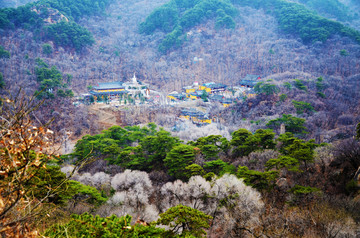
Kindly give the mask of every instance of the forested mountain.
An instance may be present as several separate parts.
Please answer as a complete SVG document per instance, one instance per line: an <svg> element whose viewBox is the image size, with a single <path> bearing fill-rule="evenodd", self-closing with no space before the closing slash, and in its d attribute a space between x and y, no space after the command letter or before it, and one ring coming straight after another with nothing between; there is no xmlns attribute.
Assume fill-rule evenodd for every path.
<svg viewBox="0 0 360 238"><path fill-rule="evenodd" d="M94 40L90 32L73 22L73 20L77 20L81 17L102 13L109 2L108 0L91 2L83 1L78 1L74 3L71 1L57 1L53 0L49 1L43 0L45 1L38 1L35 3L30 3L17 8L6 8L1 10L0 15L0 27L4 30L18 28L26 29L43 36L38 39L51 40L58 46L74 49L78 51L82 50L85 46L94 44Z"/></svg>
<svg viewBox="0 0 360 238"><path fill-rule="evenodd" d="M77 42L70 38L67 44L66 38L56 38L53 31L57 31L71 25L62 25L55 24L48 30L54 38L44 39L53 41L55 49L52 55L43 54L41 44L34 42L32 38L35 34L27 31L14 33L6 30L1 44L8 50L21 50L21 54L54 60L54 64L64 64L76 83L76 89L83 91L86 85L93 83L100 77L110 80L122 79L123 75L130 75L135 67L137 72L143 79L169 90L179 88L196 80L201 82L210 81L223 81L235 83L248 73L259 74L263 76L290 71L305 72L319 76L324 76L328 75L346 77L357 73L358 67L356 63L358 48L356 41L357 32L340 25L330 26L336 22L329 21L330 27L322 30L306 28L300 32L292 32L291 27L301 26L301 21L295 21L293 26L284 25L285 18L278 20L276 12L265 14L266 8L249 8L244 0L241 6L235 3L236 13L232 10L232 29L217 29L216 25L220 24L216 17L204 18L194 29L189 26L180 33L182 37L186 34L186 39L179 50L173 50L164 56L158 51L159 43L163 39L162 32L157 31L150 35L141 34L146 17L151 13L156 6L160 6L166 2L152 2L150 7L139 7L145 2L139 1L134 4L124 2L120 3L116 2L109 8L107 17L99 17L81 20L86 28L91 31L97 42L87 53L75 53L71 49L77 48ZM28 49L19 45L28 39L34 45ZM194 57L201 57L205 60L200 64L193 64ZM308 17L318 19L316 14L307 11ZM348 54L345 58L340 54L340 50L346 50ZM354 40L338 38L348 34ZM2 72L12 78L19 77L8 72ZM76 14L64 14L69 17L78 18ZM16 63L24 64L20 58ZM339 28L337 33L331 27ZM307 33L306 29L314 31ZM173 43L167 43L172 47ZM73 47L67 48L68 44ZM14 55L19 55L17 51ZM57 60L61 56L62 60Z"/></svg>
<svg viewBox="0 0 360 238"><path fill-rule="evenodd" d="M168 35L165 31L157 30L150 34L144 32L144 24L157 12L174 1L113 1L105 11L101 10L108 5L99 4L99 8L92 6L84 13L78 14L76 9L80 9L80 5L71 5L67 8L62 8L67 1L59 1L59 12L70 21L53 24L44 23L38 28L15 27L17 23L10 21L15 28L2 30L1 45L12 57L1 59L1 71L4 81L11 91L21 86L30 94L41 87L35 77L36 59L41 58L50 67L54 66L64 75L73 76L67 87L77 94L87 92L87 86L103 81L124 81L135 72L140 80L150 83L154 89L170 92L191 84L195 81L201 83L213 81L235 86L247 74L257 74L268 79L291 80L296 79L305 80L323 77L326 82L330 76L340 82L355 77L359 72L360 47L356 40L358 32L340 23L321 17L304 6L283 1L276 1L270 9L268 5L260 5L261 1L255 2L238 2L214 1L215 7L213 13L192 25L185 26L180 33L184 39L178 47L171 46L166 54L158 50ZM215 3L226 2L221 8L228 7L230 12L223 16L235 23L230 28L219 27L220 18L216 15L216 11L222 12ZM60 105L50 104L56 114L62 115L59 128L71 121L68 117L75 113L64 113L60 112L70 106L67 102ZM75 121L90 129L89 123L76 113ZM38 6L57 3L56 1L41 1L34 4ZM83 39L89 39L91 44L83 47L77 43ZM285 8L301 10L279 15ZM310 25L303 28L296 26L314 21L314 29ZM196 9L187 7L179 8L179 13ZM319 22L326 22L322 30L317 28ZM77 31L86 33L85 38L77 36ZM34 5L29 5L20 11L27 11ZM284 25L288 19L294 19L293 23ZM195 57L204 59L200 62L193 61ZM320 41L310 38L314 36L320 37ZM82 14L95 16L82 18ZM65 29L69 34L60 33ZM196 7L201 7L201 0ZM4 9L7 13L14 12ZM312 19L306 23L305 19ZM313 35L312 30L318 35ZM47 32L52 34L47 37Z"/></svg>
<svg viewBox="0 0 360 238"><path fill-rule="evenodd" d="M37 1L35 0L6 0L8 1L4 1L0 2L0 8L11 8L9 7L14 8L19 7L19 6L27 4L27 3Z"/></svg>
<svg viewBox="0 0 360 238"><path fill-rule="evenodd" d="M159 29L165 32L169 32L159 46L160 52L166 52L172 47L179 47L184 40L185 36L183 32L197 25L205 19L210 18L216 18L215 28L230 28L234 29L236 25L233 17L237 14L236 10L232 4L238 4L242 6L250 6L256 8L268 9L270 14L274 16L278 22L280 29L287 33L300 37L305 44L313 43L317 41L324 42L334 34L346 36L360 43L360 33L341 24L320 17L310 11L300 4L292 3L280 0L275 1L235 1L231 2L227 1L186 1L178 3L177 1L171 1L167 4L155 10L140 26L140 32L150 34Z"/></svg>
<svg viewBox="0 0 360 238"><path fill-rule="evenodd" d="M295 1L303 4L310 9L325 17L340 21L350 25L356 28L360 27L359 26L359 6L357 1L347 1L329 0L325 1L321 0L298 0L300 1Z"/></svg>
<svg viewBox="0 0 360 238"><path fill-rule="evenodd" d="M306 5L305 6L321 15L341 21L349 21L353 19L355 13L350 10L349 5L345 5L343 2L336 0L320 1L322 0L301 0L297 1L293 1Z"/></svg>
<svg viewBox="0 0 360 238"><path fill-rule="evenodd" d="M0 213L0 234L4 236L89 237L260 237L354 237L359 236L360 136L360 3L356 0L78 0L13 0L0 3ZM254 97L243 97L225 108L220 104L198 100L192 104L200 107L218 122L206 127L188 126L187 131L167 132L176 123L181 109L173 105L163 105L160 100L147 106L127 104L120 108L107 105L105 110L83 104L75 106L73 98L86 92L99 82L127 81L135 74L139 81L150 85L150 90L164 95L192 84L214 82L236 87L247 74L261 77L254 86ZM73 152L59 156L58 144L68 145L69 140L75 144Z"/></svg>

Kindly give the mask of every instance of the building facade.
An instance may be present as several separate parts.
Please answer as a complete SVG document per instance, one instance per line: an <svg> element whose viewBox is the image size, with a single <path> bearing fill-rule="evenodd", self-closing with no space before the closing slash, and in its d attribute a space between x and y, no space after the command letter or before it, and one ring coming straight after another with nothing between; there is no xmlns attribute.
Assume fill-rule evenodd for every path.
<svg viewBox="0 0 360 238"><path fill-rule="evenodd" d="M149 86L137 80L137 79L134 73L133 79L132 77L128 82L111 82L99 83L95 86L93 86L90 92L90 94L97 97L102 96L117 96L125 94L134 96L137 95L141 95L145 97L148 97L150 92L149 87Z"/></svg>

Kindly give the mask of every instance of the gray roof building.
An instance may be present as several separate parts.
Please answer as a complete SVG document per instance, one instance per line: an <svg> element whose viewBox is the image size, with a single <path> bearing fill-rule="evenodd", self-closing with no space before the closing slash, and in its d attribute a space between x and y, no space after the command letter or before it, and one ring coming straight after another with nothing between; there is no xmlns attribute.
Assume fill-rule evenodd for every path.
<svg viewBox="0 0 360 238"><path fill-rule="evenodd" d="M112 90L121 89L125 89L125 87L124 87L122 82L106 82L104 83L99 83L95 86L93 86L93 88L95 91L104 90Z"/></svg>

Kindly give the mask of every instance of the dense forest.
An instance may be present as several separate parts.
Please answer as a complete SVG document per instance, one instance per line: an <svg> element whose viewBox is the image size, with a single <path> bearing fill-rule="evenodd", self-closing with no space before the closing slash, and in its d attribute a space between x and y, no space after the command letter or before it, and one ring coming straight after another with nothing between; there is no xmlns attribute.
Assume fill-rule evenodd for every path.
<svg viewBox="0 0 360 238"><path fill-rule="evenodd" d="M3 237L324 237L356 237L360 235L360 34L360 1L351 0L121 0L11 0L0 2L0 232ZM219 103L210 103L201 99L188 103L204 110L218 122L202 127L185 123L185 130L174 131L181 108L160 102L142 106L129 103L123 107L101 110L93 105L75 105L75 99L98 83L129 80L135 73L138 80L150 85L150 90L165 94L180 90L196 81L200 83L214 82L236 87L247 74L259 75L261 79L254 86L255 97L244 97L225 108ZM106 114L111 123L101 121L101 114Z"/></svg>
<svg viewBox="0 0 360 238"><path fill-rule="evenodd" d="M355 237L358 231L359 213L358 184L354 177L359 176L360 122L355 131L356 137L329 144L300 139L299 135L306 132L304 120L288 115L283 115L282 121L293 121L285 126L289 132L278 135L271 129L258 129L254 133L241 128L233 132L230 140L219 135L212 135L185 143L153 123L143 126L112 127L99 134L86 136L77 142L74 153L60 157L51 153L52 148L47 146L54 134L51 130L31 125L29 116L38 104L34 101L25 101L2 100L2 111L8 116L1 126L8 129L2 134L1 186L2 234L9 236L24 234L32 237L43 234L49 237L103 237L117 235L121 237L173 237L177 236L208 237L264 237L285 236L306 237L311 234L316 236ZM277 127L278 119L267 123L270 128ZM45 150L38 151L39 146ZM43 225L39 228L39 220Z"/></svg>
<svg viewBox="0 0 360 238"><path fill-rule="evenodd" d="M91 2L85 1L67 1L46 0L42 1L39 1L15 8L5 8L0 10L0 29L7 29L22 28L30 30L37 34L43 35L43 40L52 40L56 45L68 48L72 48L78 51L85 47L94 43L93 35L88 30L73 22L84 16L89 16L103 13L105 7L109 4L109 0ZM46 26L45 27L44 21L51 24Z"/></svg>
<svg viewBox="0 0 360 238"><path fill-rule="evenodd" d="M355 30L345 26L340 23L323 18L313 13L302 5L281 0L267 1L230 1L173 1L155 10L140 26L140 32L150 34L159 29L165 32L171 31L166 36L159 46L160 52L165 52L174 47L179 47L185 37L182 31L192 28L202 22L204 18L216 17L215 28L235 28L235 22L233 18L237 12L235 8L231 3L258 8L270 9L271 13L278 21L280 29L289 34L298 35L305 44L312 43L319 41L323 42L335 34L346 36L360 43L360 33ZM312 5L308 1L307 4Z"/></svg>
<svg viewBox="0 0 360 238"><path fill-rule="evenodd" d="M215 14L213 18L204 19L198 23L195 29L187 28L181 30L181 49L163 54L158 51L165 37L164 33L158 30L149 35L141 32L147 16L151 18L153 9L139 8L140 1L135 5L125 2L119 5L115 1L106 16L98 16L78 20L82 27L78 27L70 18L77 19L61 11L60 12L69 19L69 23L59 23L46 26L40 35L45 42L33 39L39 36L38 32L19 28L15 31L11 30L3 30L1 45L16 56L5 65L15 65L22 69L20 74L11 67L7 67L3 64L1 70L6 79L15 78L20 82L20 78L26 78L30 62L26 55L31 59L42 58L74 77L74 90L80 93L85 91L87 85L94 84L102 78L108 81L123 80L133 74L135 67L139 78L167 91L176 90L195 81L215 81L236 84L240 78L249 73L262 75L264 77L289 72L308 73L318 76L331 76L348 77L357 73L359 67L357 63L359 45L354 41L344 38L344 33L336 34L332 28L346 27L340 23L322 18L308 10L304 11L305 17L310 17L317 21L328 21L330 25L319 32L325 33L319 37L320 41L313 42L314 39L305 39L308 28L301 32L291 32L292 25L282 26L280 21L274 12L265 13L266 9L235 4L229 9L237 9L227 14L235 23L235 29L217 28ZM53 49L51 55L42 50L44 43L50 44ZM195 56L205 59L198 64L192 62ZM161 2L154 2L152 6L161 8ZM305 44L296 37L302 37L309 43ZM93 44L95 39L96 44L84 49L81 47ZM169 48L175 45L167 40ZM346 26L350 33L358 34ZM73 32L79 32L79 36L75 38ZM86 52L73 52L76 48ZM46 32L51 32L50 38L46 37Z"/></svg>

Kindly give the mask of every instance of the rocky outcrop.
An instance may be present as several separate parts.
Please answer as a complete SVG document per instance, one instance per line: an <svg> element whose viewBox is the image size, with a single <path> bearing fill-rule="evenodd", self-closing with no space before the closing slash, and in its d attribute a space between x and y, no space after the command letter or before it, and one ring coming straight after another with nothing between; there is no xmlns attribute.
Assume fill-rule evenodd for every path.
<svg viewBox="0 0 360 238"><path fill-rule="evenodd" d="M43 18L45 23L51 24L55 24L63 21L69 22L68 18L57 10L49 7L41 6L34 6L31 10L31 11L35 12Z"/></svg>

